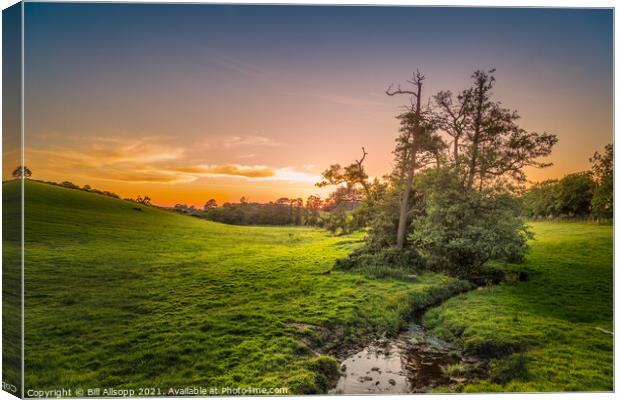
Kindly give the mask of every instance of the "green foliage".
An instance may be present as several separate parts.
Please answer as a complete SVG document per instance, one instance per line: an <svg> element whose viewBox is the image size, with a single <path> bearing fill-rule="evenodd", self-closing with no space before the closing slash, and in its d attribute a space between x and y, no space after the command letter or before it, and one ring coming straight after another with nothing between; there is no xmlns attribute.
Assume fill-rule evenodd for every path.
<svg viewBox="0 0 620 400"><path fill-rule="evenodd" d="M238 225L301 225L305 222L306 212L301 199L295 199L281 198L274 202L264 203L253 203L245 201L237 203L226 203L221 207L211 207L202 212L197 210L188 212L181 206L180 211L208 219L212 221Z"/></svg>
<svg viewBox="0 0 620 400"><path fill-rule="evenodd" d="M379 250L375 252L370 252L366 249L358 249L345 258L337 260L336 264L336 268L343 270L354 270L367 276L377 278L392 278L410 280L410 276L423 269L423 261L414 249L400 250L393 248L388 248Z"/></svg>
<svg viewBox="0 0 620 400"><path fill-rule="evenodd" d="M613 174L604 177L598 182L593 194L592 203L592 211L598 218L605 219L609 219L613 218Z"/></svg>
<svg viewBox="0 0 620 400"><path fill-rule="evenodd" d="M418 190L422 192L426 206L425 212L413 218L410 241L425 259L427 266L434 270L447 272L460 276L468 276L477 271L489 260L502 260L521 261L527 249L527 239L531 236L519 216L519 204L511 195L491 190L475 191L464 190L459 177L450 171L443 169L436 169L426 173L425 177L419 181Z"/></svg>
<svg viewBox="0 0 620 400"><path fill-rule="evenodd" d="M585 216L589 214L591 210L591 203L595 186L594 181L589 173L577 173L567 175L558 182L555 195L556 203L555 209L559 215L576 216Z"/></svg>
<svg viewBox="0 0 620 400"><path fill-rule="evenodd" d="M605 152L601 154L596 152L590 160L592 167L591 171L572 174L567 175L560 180L549 180L534 185L526 191L522 197L524 208L524 215L533 218L582 218L591 216L601 219L611 219L613 215L613 144L605 145Z"/></svg>
<svg viewBox="0 0 620 400"><path fill-rule="evenodd" d="M528 189L523 196L524 214L529 217L539 218L578 217L585 217L590 215L594 193L596 185L589 172L581 172L567 175L559 180L549 180L535 185Z"/></svg>
<svg viewBox="0 0 620 400"><path fill-rule="evenodd" d="M609 144L605 146L605 151L601 154L596 152L590 160L592 164L592 170L596 185L592 201L592 209L595 215L599 218L609 219L613 217L613 145Z"/></svg>
<svg viewBox="0 0 620 400"><path fill-rule="evenodd" d="M333 236L320 229L301 227L242 227L211 222L152 207L144 207L138 213L133 203L81 191L29 181L25 183L26 212L26 350L26 388L46 389L65 387L182 387L195 384L207 387L289 386L293 393L324 392L333 370L333 359L315 356L315 350L324 354L384 332L397 333L411 312L462 290L465 282L435 273L420 274L416 281L370 279L354 271L330 271L335 261L359 246L361 235ZM20 181L3 184L5 201L19 201Z"/></svg>
<svg viewBox="0 0 620 400"><path fill-rule="evenodd" d="M509 391L608 391L613 389L613 336L600 330L613 331L613 230L612 226L593 223L560 222L539 222L531 224L536 236L526 262L517 268L528 270L528 281L478 289L452 298L438 307L426 312L424 322L434 333L457 341L465 352L501 358L492 363L490 380L483 380L465 385L466 392ZM510 272L516 267L511 264L504 264L503 268Z"/></svg>
<svg viewBox="0 0 620 400"><path fill-rule="evenodd" d="M469 277L489 260L522 261L530 234L521 219L521 204L513 195L525 180L524 168L549 166L539 159L549 155L558 138L554 134L529 132L518 126L519 115L514 111L504 108L500 102L493 99L492 90L495 83L494 70L484 71L478 70L473 73L471 86L454 97L450 91L442 91L433 97L436 107L421 107L421 99L415 94L420 92L424 78L419 72L408 82L414 86L415 91L388 88L387 95L407 94L413 97L414 103L408 111L398 116L401 125L396 143L394 169L388 178L386 188L375 204L375 218L369 220L369 236L365 250L368 256L356 258L365 269L382 261L384 250L393 247L410 252L414 247L417 261L416 268L421 265L462 277ZM448 145L440 134L450 136L452 144ZM385 267L378 272L388 273Z"/></svg>

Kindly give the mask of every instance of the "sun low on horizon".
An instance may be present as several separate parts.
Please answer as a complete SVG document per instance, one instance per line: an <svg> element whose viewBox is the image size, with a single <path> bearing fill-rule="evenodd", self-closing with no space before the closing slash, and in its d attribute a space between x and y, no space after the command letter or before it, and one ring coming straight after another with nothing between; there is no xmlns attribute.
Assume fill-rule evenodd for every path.
<svg viewBox="0 0 620 400"><path fill-rule="evenodd" d="M385 91L390 84L403 84L417 68L425 74L425 100L442 89L458 92L470 85L473 70L496 68L497 82L492 94L507 108L518 110L523 129L556 134L559 141L551 156L543 160L554 164L546 169L527 169L528 180L535 182L589 169L589 157L613 141L612 41L613 15L609 10L444 8L336 7L209 5L177 5L25 3L24 125L25 164L32 170L34 179L74 183L117 193L122 197L150 196L155 205L170 206L180 203L201 207L211 197L220 203L237 201L242 197L257 203L315 195L325 196L332 189L316 187L322 171L334 163L347 164L360 157L363 146L368 153L365 164L369 175L377 178L391 171L393 142L398 134L397 116L408 99L386 96Z"/></svg>

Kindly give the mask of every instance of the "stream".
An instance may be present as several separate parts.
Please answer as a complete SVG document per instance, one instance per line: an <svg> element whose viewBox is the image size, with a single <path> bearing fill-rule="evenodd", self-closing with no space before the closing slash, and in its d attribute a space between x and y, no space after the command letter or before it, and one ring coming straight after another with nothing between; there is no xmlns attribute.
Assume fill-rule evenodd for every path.
<svg viewBox="0 0 620 400"><path fill-rule="evenodd" d="M334 394L401 394L421 392L425 392L437 386L445 386L459 382L443 373L442 366L470 360L462 360L453 349L451 344L440 339L429 335L419 322L410 323L409 329L394 338L385 338L374 341L360 351L349 356L341 362L341 376L336 385L329 393Z"/></svg>

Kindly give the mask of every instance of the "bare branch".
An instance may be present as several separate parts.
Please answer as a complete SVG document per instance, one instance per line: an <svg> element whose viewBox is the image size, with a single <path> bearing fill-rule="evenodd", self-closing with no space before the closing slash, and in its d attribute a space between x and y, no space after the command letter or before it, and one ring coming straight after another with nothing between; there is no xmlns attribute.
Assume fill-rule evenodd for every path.
<svg viewBox="0 0 620 400"><path fill-rule="evenodd" d="M360 168L360 170L365 159L368 154L365 150L365 149L366 148L362 147L363 156L362 157L360 160L356 160L356 162Z"/></svg>

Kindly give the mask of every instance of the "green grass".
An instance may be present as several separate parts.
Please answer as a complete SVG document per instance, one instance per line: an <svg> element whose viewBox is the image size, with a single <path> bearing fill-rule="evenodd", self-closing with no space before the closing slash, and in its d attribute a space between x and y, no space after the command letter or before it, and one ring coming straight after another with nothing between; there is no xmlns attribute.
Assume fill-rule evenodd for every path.
<svg viewBox="0 0 620 400"><path fill-rule="evenodd" d="M424 320L435 332L459 342L465 352L494 358L490 365L490 378L467 385L461 389L471 392L506 391L613 391L613 337L596 328L613 331L613 226L590 223L543 223L531 223L536 236L525 265L504 265L508 269L525 269L529 274L529 281L480 289L455 297L426 313Z"/></svg>
<svg viewBox="0 0 620 400"><path fill-rule="evenodd" d="M375 280L353 273L338 271L322 274L359 244L360 236L336 237L317 229L290 227L238 227L209 222L146 206L135 211L136 204L90 193L26 181L25 337L26 389L106 387L128 388L151 387L167 388L197 385L207 387L289 387L292 393L325 392L327 378L337 367L335 360L320 355L373 334L397 332L414 309L428 305L465 288L465 283L439 274L420 274L416 282L393 279ZM18 190L17 182L3 184L5 195Z"/></svg>
<svg viewBox="0 0 620 400"><path fill-rule="evenodd" d="M12 191L3 191L2 226L2 326L3 330L2 341L3 348L2 353L2 380L6 385L4 389L16 395L21 394L21 338L21 231L20 227L21 217L21 191L18 183L14 183Z"/></svg>

